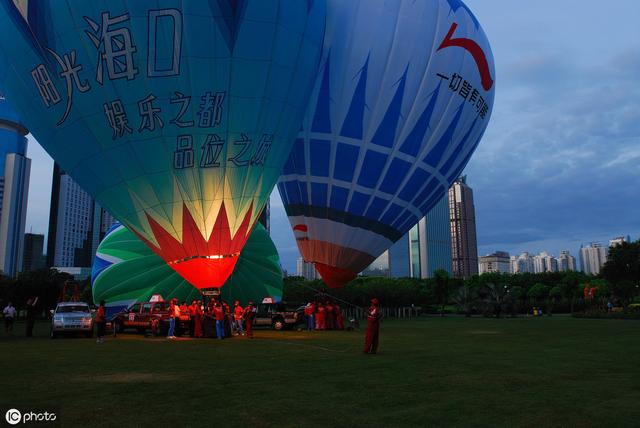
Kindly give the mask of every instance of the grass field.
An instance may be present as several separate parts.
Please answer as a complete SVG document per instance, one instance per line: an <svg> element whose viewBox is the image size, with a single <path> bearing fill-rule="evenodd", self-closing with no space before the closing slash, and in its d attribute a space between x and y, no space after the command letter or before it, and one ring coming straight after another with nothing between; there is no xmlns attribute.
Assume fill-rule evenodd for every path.
<svg viewBox="0 0 640 428"><path fill-rule="evenodd" d="M256 340L237 338L223 341L146 339L135 335L122 336L100 345L89 339L47 339L47 324L38 325L38 337L28 340L23 337L0 337L0 420L8 408L57 412L64 426L234 426L267 427L310 426L323 427L346 426L475 426L536 427L547 426L610 427L640 426L640 321L573 319L559 316L547 318L490 319L430 318L408 321L385 320L381 329L381 346L379 355L362 355L363 332L277 332L259 329ZM23 326L18 323L16 333L22 333Z"/></svg>

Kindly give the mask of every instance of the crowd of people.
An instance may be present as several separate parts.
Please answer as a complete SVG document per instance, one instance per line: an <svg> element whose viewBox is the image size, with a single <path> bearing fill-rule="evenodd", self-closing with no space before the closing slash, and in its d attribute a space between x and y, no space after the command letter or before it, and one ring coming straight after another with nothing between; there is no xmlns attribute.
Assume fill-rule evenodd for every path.
<svg viewBox="0 0 640 428"><path fill-rule="evenodd" d="M345 330L344 315L342 309L339 304L327 299L325 300L318 300L307 303L304 309L307 330L311 331L318 330Z"/></svg>
<svg viewBox="0 0 640 428"><path fill-rule="evenodd" d="M215 325L215 337L221 340L228 337L241 335L253 339L253 322L256 312L255 304L250 301L247 306L243 308L237 299L234 303L233 310L226 301L211 299L206 305L200 300L193 300L189 306L185 301L178 305L178 299L172 298L169 305L169 326L167 334L167 339L175 339L177 335L183 334L183 324L188 324L188 335L193 338L211 337L213 332L209 333L207 326L211 324ZM155 334L159 334L159 321L151 326Z"/></svg>

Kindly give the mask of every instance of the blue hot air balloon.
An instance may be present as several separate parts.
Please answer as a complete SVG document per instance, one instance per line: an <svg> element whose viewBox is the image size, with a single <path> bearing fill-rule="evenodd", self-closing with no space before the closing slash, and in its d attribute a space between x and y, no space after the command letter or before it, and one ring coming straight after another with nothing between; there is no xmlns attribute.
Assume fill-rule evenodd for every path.
<svg viewBox="0 0 640 428"><path fill-rule="evenodd" d="M340 286L352 279L406 232L437 203L464 168L486 129L493 105L495 70L488 40L477 20L464 3L458 0L389 1L381 0L329 0L327 4L327 25L320 69L306 116L278 186L303 259L314 264L329 286Z"/></svg>
<svg viewBox="0 0 640 428"><path fill-rule="evenodd" d="M230 274L286 160L298 130L318 68L325 23L325 2L321 0L174 0L152 1L103 0L17 1L0 2L0 86L36 138L65 171L184 278L198 288L220 287Z"/></svg>

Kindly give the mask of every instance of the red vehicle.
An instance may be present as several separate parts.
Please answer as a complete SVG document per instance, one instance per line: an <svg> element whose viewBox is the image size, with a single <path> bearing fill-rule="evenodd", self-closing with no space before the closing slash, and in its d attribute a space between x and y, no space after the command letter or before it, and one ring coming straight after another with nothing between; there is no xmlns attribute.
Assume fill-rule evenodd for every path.
<svg viewBox="0 0 640 428"><path fill-rule="evenodd" d="M116 333L121 333L128 329L134 329L141 333L152 331L165 335L168 330L169 320L169 302L163 301L157 301L155 302L142 302L136 303L129 308L116 314L112 318L112 324ZM189 327L189 314L181 314L179 331L188 331Z"/></svg>

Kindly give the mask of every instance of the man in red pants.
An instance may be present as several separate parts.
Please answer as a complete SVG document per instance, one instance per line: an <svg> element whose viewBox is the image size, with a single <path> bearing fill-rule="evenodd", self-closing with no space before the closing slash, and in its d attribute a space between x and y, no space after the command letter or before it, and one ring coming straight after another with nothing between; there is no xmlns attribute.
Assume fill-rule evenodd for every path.
<svg viewBox="0 0 640 428"><path fill-rule="evenodd" d="M365 340L365 346L363 352L365 353L376 354L379 340L379 328L382 315L379 308L379 302L377 298L373 298L371 301L371 305L367 311L367 328Z"/></svg>
<svg viewBox="0 0 640 428"><path fill-rule="evenodd" d="M247 306L245 307L243 317L245 324L245 328L247 338L253 339L253 333L252 329L253 323L256 313L256 309L252 301L249 301Z"/></svg>

